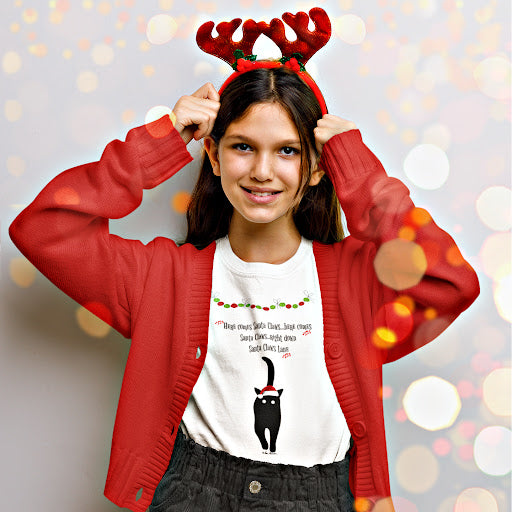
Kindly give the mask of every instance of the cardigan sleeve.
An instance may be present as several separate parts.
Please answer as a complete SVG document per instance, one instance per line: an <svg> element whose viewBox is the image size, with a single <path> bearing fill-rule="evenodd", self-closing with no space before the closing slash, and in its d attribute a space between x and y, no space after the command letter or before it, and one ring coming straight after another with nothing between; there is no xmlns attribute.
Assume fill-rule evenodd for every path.
<svg viewBox="0 0 512 512"><path fill-rule="evenodd" d="M387 175L381 163L363 142L359 130L352 130L331 138L323 149L321 164L333 183L342 208L345 214L350 235L340 244L340 251L350 252L352 258L358 258L351 270L340 269L344 280L358 281L351 289L360 291L359 303L370 312L366 320L368 345L378 353L382 363L393 361L424 345L436 337L463 311L475 300L479 293L477 274L463 258L452 237L436 225L427 211L414 205L407 188L401 181Z"/></svg>
<svg viewBox="0 0 512 512"><path fill-rule="evenodd" d="M75 167L56 176L16 218L9 228L10 237L22 253L47 277L64 292L126 336L131 337L131 316L154 250L154 241L146 245L139 241L125 239L109 233L109 220L124 217L138 207L142 200L143 190L152 188L170 177L192 160L183 141L172 125L168 115L152 123L130 130L124 142L116 140L107 145L99 161Z"/></svg>

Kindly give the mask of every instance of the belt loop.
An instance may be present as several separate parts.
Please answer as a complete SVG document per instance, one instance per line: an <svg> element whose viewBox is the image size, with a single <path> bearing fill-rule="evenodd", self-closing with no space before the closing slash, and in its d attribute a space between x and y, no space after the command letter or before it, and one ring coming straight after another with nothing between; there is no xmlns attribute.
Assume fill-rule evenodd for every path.
<svg viewBox="0 0 512 512"><path fill-rule="evenodd" d="M319 479L312 476L307 478L307 489L308 493L309 511L316 511L317 509L318 493Z"/></svg>

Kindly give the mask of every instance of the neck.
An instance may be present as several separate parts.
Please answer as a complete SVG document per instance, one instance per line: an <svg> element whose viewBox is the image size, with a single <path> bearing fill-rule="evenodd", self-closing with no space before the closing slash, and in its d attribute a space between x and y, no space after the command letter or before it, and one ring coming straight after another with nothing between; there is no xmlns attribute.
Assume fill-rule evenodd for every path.
<svg viewBox="0 0 512 512"><path fill-rule="evenodd" d="M275 264L283 263L292 257L298 249L301 241L301 236L293 222L287 229L284 225L262 224L253 224L242 226L232 219L229 230L229 239L232 250L242 260L248 262L259 262Z"/></svg>

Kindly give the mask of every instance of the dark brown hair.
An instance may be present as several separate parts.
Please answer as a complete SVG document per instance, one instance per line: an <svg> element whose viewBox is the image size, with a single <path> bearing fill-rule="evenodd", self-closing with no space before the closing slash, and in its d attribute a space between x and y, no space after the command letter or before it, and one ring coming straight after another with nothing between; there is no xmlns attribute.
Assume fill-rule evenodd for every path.
<svg viewBox="0 0 512 512"><path fill-rule="evenodd" d="M302 148L301 157L301 180L299 191L303 196L293 215L293 219L300 234L306 238L331 244L344 238L341 224L340 207L331 181L325 174L318 185L308 187L313 165L312 155L318 156L315 142L314 129L322 115L318 101L311 90L296 73L284 67L276 68L261 68L243 73L229 84L221 94L220 107L210 136L217 145L231 123L243 117L251 106L261 103L279 103L289 115L297 128ZM184 243L191 243L201 250L215 240L228 234L233 208L222 189L220 178L214 175L208 156L205 152L200 173L195 186L187 212L188 232Z"/></svg>

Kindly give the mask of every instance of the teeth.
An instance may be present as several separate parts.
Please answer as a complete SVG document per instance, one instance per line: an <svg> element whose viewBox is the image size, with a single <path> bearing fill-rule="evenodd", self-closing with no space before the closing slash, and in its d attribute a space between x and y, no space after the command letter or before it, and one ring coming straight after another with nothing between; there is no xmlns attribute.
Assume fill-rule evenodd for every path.
<svg viewBox="0 0 512 512"><path fill-rule="evenodd" d="M260 192L252 191L251 193L254 195L261 197L263 197L273 195L273 193L269 192Z"/></svg>

